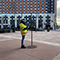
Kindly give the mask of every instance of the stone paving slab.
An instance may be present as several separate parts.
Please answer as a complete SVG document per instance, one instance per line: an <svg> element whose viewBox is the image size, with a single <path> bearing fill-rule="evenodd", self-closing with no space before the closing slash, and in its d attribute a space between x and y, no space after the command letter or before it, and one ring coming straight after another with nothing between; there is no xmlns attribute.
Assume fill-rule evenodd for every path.
<svg viewBox="0 0 60 60"><path fill-rule="evenodd" d="M38 47L31 49L30 48L22 49L20 48L21 44L21 36L19 31L14 32L16 33L4 33L0 34L0 60L51 60L55 58L60 52L60 32L54 31L47 32L45 31L40 32L42 31L38 32L34 32L33 30L33 37L34 43L32 44ZM25 39L25 44L28 48L29 45L31 45L31 33L32 32L28 31L28 34Z"/></svg>
<svg viewBox="0 0 60 60"><path fill-rule="evenodd" d="M10 40L8 41L0 41L0 60L52 60L60 51L60 47L53 46L39 43L34 42L33 45L38 46L35 48L29 49L31 48L22 49L20 48L21 44L20 45L21 41L19 40ZM25 41L25 45L28 46L30 45L30 42L29 41Z"/></svg>
<svg viewBox="0 0 60 60"><path fill-rule="evenodd" d="M60 60L60 53L53 59L54 60Z"/></svg>

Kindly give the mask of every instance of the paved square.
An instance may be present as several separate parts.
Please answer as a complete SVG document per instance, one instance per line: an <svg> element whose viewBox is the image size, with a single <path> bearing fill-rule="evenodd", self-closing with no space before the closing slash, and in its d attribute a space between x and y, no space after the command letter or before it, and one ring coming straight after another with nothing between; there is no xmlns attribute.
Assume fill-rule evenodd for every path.
<svg viewBox="0 0 60 60"><path fill-rule="evenodd" d="M15 33L1 33L0 36L0 60L51 60L55 58L60 52L60 32L58 31L49 31L51 32L43 31L39 31L37 32L33 31L33 45L38 46L35 48L29 49L31 48L22 49L20 48L21 44L21 38L20 31L16 31ZM26 47L27 46L31 45L31 33L32 32L28 31L28 35L26 35L25 42Z"/></svg>

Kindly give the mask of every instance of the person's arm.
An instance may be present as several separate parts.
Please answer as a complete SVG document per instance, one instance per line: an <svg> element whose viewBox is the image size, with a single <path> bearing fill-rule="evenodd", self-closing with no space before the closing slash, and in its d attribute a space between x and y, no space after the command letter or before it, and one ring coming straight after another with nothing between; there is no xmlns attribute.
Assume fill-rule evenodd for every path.
<svg viewBox="0 0 60 60"><path fill-rule="evenodd" d="M23 29L23 30L27 30L27 27Z"/></svg>

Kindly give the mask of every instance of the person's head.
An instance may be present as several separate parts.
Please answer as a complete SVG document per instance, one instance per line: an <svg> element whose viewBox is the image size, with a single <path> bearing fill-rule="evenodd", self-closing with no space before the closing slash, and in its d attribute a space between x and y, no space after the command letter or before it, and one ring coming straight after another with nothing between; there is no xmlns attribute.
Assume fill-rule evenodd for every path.
<svg viewBox="0 0 60 60"><path fill-rule="evenodd" d="M25 22L27 21L23 18L21 18L21 21Z"/></svg>

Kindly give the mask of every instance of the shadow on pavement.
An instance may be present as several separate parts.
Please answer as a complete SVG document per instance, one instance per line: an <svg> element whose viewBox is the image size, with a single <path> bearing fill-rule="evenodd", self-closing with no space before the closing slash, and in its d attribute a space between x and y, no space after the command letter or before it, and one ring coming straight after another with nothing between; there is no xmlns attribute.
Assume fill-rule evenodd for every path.
<svg viewBox="0 0 60 60"><path fill-rule="evenodd" d="M30 45L28 46L27 47L27 48L32 49L37 48L37 46L33 45L32 46Z"/></svg>

